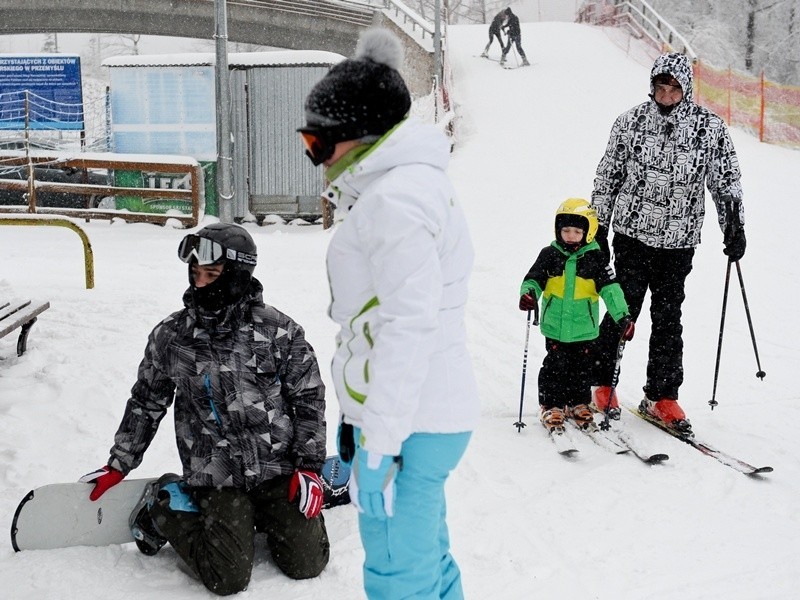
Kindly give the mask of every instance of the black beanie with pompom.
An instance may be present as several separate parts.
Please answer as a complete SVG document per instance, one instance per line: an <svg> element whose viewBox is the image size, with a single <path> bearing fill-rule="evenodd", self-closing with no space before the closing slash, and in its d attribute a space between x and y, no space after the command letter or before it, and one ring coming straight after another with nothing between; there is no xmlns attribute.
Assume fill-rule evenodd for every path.
<svg viewBox="0 0 800 600"><path fill-rule="evenodd" d="M306 99L305 108L306 127L326 130L333 142L365 138L369 136L380 137L399 122L408 114L411 104L410 93L399 71L403 60L403 50L399 39L386 29L374 28L365 31L359 40L354 58L345 60L333 66L323 79L314 86Z"/></svg>

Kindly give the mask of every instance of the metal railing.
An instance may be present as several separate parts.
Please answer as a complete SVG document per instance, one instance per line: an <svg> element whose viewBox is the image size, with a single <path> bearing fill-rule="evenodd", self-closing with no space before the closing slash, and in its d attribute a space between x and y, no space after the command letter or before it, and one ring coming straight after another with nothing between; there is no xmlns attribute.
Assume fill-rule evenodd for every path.
<svg viewBox="0 0 800 600"><path fill-rule="evenodd" d="M272 10L286 12L299 15L318 16L333 20L345 22L357 25L369 26L372 22L374 12L380 7L370 7L366 4L362 5L353 3L333 2L322 0L228 0L227 5L260 6Z"/></svg>
<svg viewBox="0 0 800 600"><path fill-rule="evenodd" d="M667 49L685 54L693 61L697 59L697 55L683 36L679 33L644 0L599 0L586 2L581 8L577 18L578 22L588 22L600 25L610 25L624 27L635 37L645 40L660 51Z"/></svg>
<svg viewBox="0 0 800 600"><path fill-rule="evenodd" d="M397 18L402 18L404 24L410 24L412 31L416 32L418 27L423 40L427 36L433 38L434 34L434 25L416 12L398 0L384 0L385 6L387 10L392 10Z"/></svg>

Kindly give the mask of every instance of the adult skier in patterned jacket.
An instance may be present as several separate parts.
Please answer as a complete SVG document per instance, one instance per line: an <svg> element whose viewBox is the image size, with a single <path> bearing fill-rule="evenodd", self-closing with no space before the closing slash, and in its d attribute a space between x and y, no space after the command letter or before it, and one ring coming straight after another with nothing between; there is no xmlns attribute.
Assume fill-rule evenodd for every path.
<svg viewBox="0 0 800 600"><path fill-rule="evenodd" d="M324 195L336 205L339 222L328 246L327 265L332 299L328 313L339 327L331 370L343 420L339 432L340 455L352 463L350 498L359 510L359 526L365 551L364 586L370 599L421 598L462 599L463 595L459 568L449 551L444 485L462 456L479 415L477 392L466 344L464 316L473 252L465 218L446 173L451 144L439 129L406 117L411 105L410 94L399 72L403 53L399 40L386 30L371 29L361 37L355 57L335 65L306 98L306 126L299 129L313 164L324 164L330 185Z"/></svg>
<svg viewBox="0 0 800 600"><path fill-rule="evenodd" d="M321 511L322 489L318 474L326 457L325 390L312 347L305 341L303 329L289 317L262 301L262 284L252 276L256 263L256 246L247 230L234 224L211 224L184 238L177 254L188 266L190 287L183 296L184 308L161 321L151 333L106 466L80 480L95 484L90 496L94 501L139 465L169 407L174 403L176 439L183 470L182 476L167 474L147 486L130 519L136 544L144 554L154 555L167 541L208 589L221 596L244 590L250 580L256 531L265 532L273 560L286 575L297 580L317 576L329 561L329 543Z"/></svg>
<svg viewBox="0 0 800 600"><path fill-rule="evenodd" d="M600 222L598 240L606 245L609 226L613 231L614 267L634 319L638 317L647 289L651 294L651 331L645 395L640 408L671 427L690 433L690 424L677 400L683 379L681 306L685 297L684 287L700 237L705 211L704 194L707 187L716 208L719 224L724 234L724 252L732 262L741 259L745 251L743 197L738 159L726 125L716 114L694 103L692 66L685 55L669 52L655 61L650 74L650 99L619 116L613 125L606 150L597 168L592 201ZM620 338L620 327L608 315L602 322L598 346L600 359L593 402L601 410L618 408L617 398L609 397L617 345Z"/></svg>

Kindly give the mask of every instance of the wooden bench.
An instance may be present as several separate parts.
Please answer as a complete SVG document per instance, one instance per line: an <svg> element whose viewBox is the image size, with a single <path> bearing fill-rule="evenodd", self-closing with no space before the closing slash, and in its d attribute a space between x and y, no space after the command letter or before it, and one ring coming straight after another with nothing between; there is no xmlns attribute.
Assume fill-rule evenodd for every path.
<svg viewBox="0 0 800 600"><path fill-rule="evenodd" d="M16 299L9 301L0 300L0 339L18 328L22 328L17 343L17 355L22 356L26 349L28 335L39 314L50 307L49 301L23 300Z"/></svg>

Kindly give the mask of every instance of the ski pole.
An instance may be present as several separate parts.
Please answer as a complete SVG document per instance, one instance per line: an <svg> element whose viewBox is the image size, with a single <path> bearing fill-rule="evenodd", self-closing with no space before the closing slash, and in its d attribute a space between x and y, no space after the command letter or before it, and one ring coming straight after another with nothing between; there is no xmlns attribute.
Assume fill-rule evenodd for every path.
<svg viewBox="0 0 800 600"><path fill-rule="evenodd" d="M531 318L531 311L529 310L527 314L527 325L524 349L521 383L521 388L519 414L519 419L514 424L520 433L522 428L526 426L522 419L523 406L524 400L525 384L530 331L531 325L538 325L539 318L538 305L538 301L534 309L535 315L532 323Z"/></svg>
<svg viewBox="0 0 800 600"><path fill-rule="evenodd" d="M712 411L718 404L715 398L718 379L722 344L727 302L729 287L731 268L731 263L729 260L727 265L723 296L719 334L715 368L712 394L712 398L709 402Z"/></svg>
<svg viewBox="0 0 800 600"><path fill-rule="evenodd" d="M752 321L747 298L741 269L739 261L736 261L737 273L742 293L745 310L754 351L758 370L755 376L763 380L766 374L761 367Z"/></svg>
<svg viewBox="0 0 800 600"><path fill-rule="evenodd" d="M615 390L618 384L621 366L622 357L626 342L621 336L617 346L615 366L610 388L609 401L604 411L604 419L599 425L600 429L607 432L610 428L609 417L610 412L611 400L615 394Z"/></svg>

